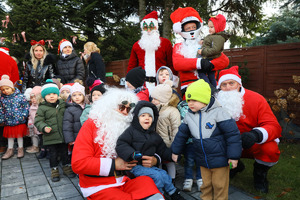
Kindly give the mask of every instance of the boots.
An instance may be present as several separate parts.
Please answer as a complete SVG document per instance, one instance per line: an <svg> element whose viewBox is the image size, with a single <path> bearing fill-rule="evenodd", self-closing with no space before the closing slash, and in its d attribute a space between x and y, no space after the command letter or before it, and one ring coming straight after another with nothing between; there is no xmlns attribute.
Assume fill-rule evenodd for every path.
<svg viewBox="0 0 300 200"><path fill-rule="evenodd" d="M2 160L6 160L12 157L13 155L14 157L14 149L12 148L8 148L6 152L2 157Z"/></svg>
<svg viewBox="0 0 300 200"><path fill-rule="evenodd" d="M237 167L233 169L230 170L230 177L231 179L234 178L234 177L237 173L242 172L245 168L245 166L241 160L239 160L238 163Z"/></svg>
<svg viewBox="0 0 300 200"><path fill-rule="evenodd" d="M39 151L39 147L35 146L30 147L32 148L26 150L27 153L38 153Z"/></svg>
<svg viewBox="0 0 300 200"><path fill-rule="evenodd" d="M52 182L58 182L60 180L60 176L58 167L55 167L51 169L51 178Z"/></svg>
<svg viewBox="0 0 300 200"><path fill-rule="evenodd" d="M19 148L21 147L18 148L17 158L19 159L24 157L24 148L23 147Z"/></svg>
<svg viewBox="0 0 300 200"><path fill-rule="evenodd" d="M261 192L264 193L268 193L268 186L267 173L268 171L271 167L264 165L260 164L255 161L254 166L253 174L254 180L254 186L256 190Z"/></svg>
<svg viewBox="0 0 300 200"><path fill-rule="evenodd" d="M46 157L47 153L48 152L44 149L40 151L40 153L37 158L40 159L42 159Z"/></svg>
<svg viewBox="0 0 300 200"><path fill-rule="evenodd" d="M63 174L67 176L69 178L73 178L77 175L72 171L72 169L70 165L67 165L63 166Z"/></svg>

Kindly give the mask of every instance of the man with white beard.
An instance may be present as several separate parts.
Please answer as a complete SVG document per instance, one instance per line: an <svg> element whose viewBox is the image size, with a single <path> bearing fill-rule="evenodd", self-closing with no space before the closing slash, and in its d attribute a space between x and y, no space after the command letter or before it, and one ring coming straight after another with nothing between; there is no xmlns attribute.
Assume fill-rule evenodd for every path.
<svg viewBox="0 0 300 200"><path fill-rule="evenodd" d="M183 42L175 44L173 51L173 65L175 70L179 72L180 79L181 85L181 91L183 98L185 93L187 86L193 82L199 79L197 71L201 69L205 71L218 70L223 69L228 66L229 62L228 57L223 54L219 57L210 61L206 59L197 58L197 51L202 47L199 43L201 39L200 36L201 29L203 25L203 22L198 12L194 8L190 7L184 8L179 8L172 13L170 17L173 23L173 32L180 34L184 38Z"/></svg>
<svg viewBox="0 0 300 200"><path fill-rule="evenodd" d="M75 173L79 174L79 185L84 197L88 199L112 199L116 200L121 199L129 200L134 199L148 199L154 200L163 199L153 180L149 177L143 176L131 179L126 175L125 170L130 170L135 166L137 161L126 162L118 157L115 149L118 138L129 125L133 118L132 111L138 100L135 94L124 89L108 88L107 92L92 106L88 119L83 125L75 141L72 156L72 168ZM151 167L156 164L159 159L153 156L143 156L142 165L145 167Z"/></svg>
<svg viewBox="0 0 300 200"><path fill-rule="evenodd" d="M242 158L250 158L255 160L253 173L255 189L261 192L268 193L268 185L267 174L268 170L278 162L280 153L278 145L282 130L268 103L263 96L253 91L243 88L241 80L241 77L238 72L238 66L234 66L228 69L220 71L217 88L222 89L217 95L217 99L221 104L231 115L235 119L241 134L243 151L242 154ZM238 172L243 171L245 167L240 160L236 169L231 170L230 175L232 179Z"/></svg>
<svg viewBox="0 0 300 200"><path fill-rule="evenodd" d="M140 40L134 43L131 53L128 65L127 72L136 67L141 66L146 72L146 87L149 89L150 95L152 90L155 86L156 80L156 73L158 69L162 66L167 66L172 70L173 74L177 75L177 72L173 70L172 57L172 44L168 39L160 37L158 29L158 16L156 11L152 11L152 12L145 16L141 21L140 26L142 31L142 35Z"/></svg>

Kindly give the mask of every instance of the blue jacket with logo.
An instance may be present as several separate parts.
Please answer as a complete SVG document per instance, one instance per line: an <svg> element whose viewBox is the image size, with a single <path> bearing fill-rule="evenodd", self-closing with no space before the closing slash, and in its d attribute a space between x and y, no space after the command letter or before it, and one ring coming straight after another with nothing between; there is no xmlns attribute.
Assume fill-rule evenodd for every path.
<svg viewBox="0 0 300 200"><path fill-rule="evenodd" d="M230 116L212 96L210 103L205 107L195 113L189 110L185 117L173 142L171 147L173 153L178 155L183 153L187 140L191 137L195 146L195 156L199 157L201 166L211 169L212 168L216 168L228 166L228 159L238 160L241 155L242 149L240 133L235 121Z"/></svg>

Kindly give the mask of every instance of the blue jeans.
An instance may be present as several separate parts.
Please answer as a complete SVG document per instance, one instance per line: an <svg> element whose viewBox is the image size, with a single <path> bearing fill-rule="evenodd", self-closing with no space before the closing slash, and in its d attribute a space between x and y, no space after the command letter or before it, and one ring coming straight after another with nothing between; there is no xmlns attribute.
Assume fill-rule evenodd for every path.
<svg viewBox="0 0 300 200"><path fill-rule="evenodd" d="M215 71L209 71L211 72L201 73L199 71L198 75L200 79L204 79L205 82L209 83L215 87L216 87Z"/></svg>
<svg viewBox="0 0 300 200"><path fill-rule="evenodd" d="M149 167L144 167L141 165L137 165L129 172L133 173L136 177L141 176L148 176L152 178L160 192L163 193L163 188L164 188L166 192L170 195L174 193L176 190L175 186L172 184L172 180L165 170L155 167L147 168Z"/></svg>
<svg viewBox="0 0 300 200"><path fill-rule="evenodd" d="M200 170L200 163L199 159L195 157L194 148L193 143L188 143L186 146L184 157L185 159L184 165L185 175L185 179L194 179L193 173L194 169L194 165L196 164L196 178L197 180L202 178Z"/></svg>

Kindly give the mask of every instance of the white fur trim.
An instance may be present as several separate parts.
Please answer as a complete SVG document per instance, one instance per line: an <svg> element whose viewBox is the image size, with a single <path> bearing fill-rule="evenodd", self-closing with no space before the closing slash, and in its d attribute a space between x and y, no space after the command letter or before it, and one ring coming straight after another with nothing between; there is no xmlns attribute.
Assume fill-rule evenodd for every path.
<svg viewBox="0 0 300 200"><path fill-rule="evenodd" d="M237 76L233 74L228 74L221 76L218 82L217 89L219 89L222 82L225 81L229 80L233 80L237 81L240 85L242 85L241 78L240 78Z"/></svg>
<svg viewBox="0 0 300 200"><path fill-rule="evenodd" d="M9 51L6 50L2 48L0 48L0 51L8 55L9 55Z"/></svg>
<svg viewBox="0 0 300 200"><path fill-rule="evenodd" d="M73 48L72 43L69 41L65 41L61 43L60 48L61 53L63 49L63 48L67 46L71 46L73 50Z"/></svg>
<svg viewBox="0 0 300 200"><path fill-rule="evenodd" d="M100 158L100 171L99 175L102 176L108 176L111 168L112 163L112 159L108 158Z"/></svg>
<svg viewBox="0 0 300 200"><path fill-rule="evenodd" d="M191 16L184 18L181 22L182 24L187 22L190 21L196 21L200 22L201 21L197 18L193 16Z"/></svg>
<svg viewBox="0 0 300 200"><path fill-rule="evenodd" d="M158 31L158 20L157 20L153 18L148 18L143 20L142 20L140 24L141 29L143 30L143 26L144 22L149 26L152 21L157 29Z"/></svg>
<svg viewBox="0 0 300 200"><path fill-rule="evenodd" d="M262 144L266 142L268 138L268 133L264 128L260 127L256 127L252 129L256 130L254 129L256 129L260 131L263 135L263 138L261 142L257 144Z"/></svg>
<svg viewBox="0 0 300 200"><path fill-rule="evenodd" d="M173 24L173 31L176 33L181 33L182 31L181 23L179 22L177 22Z"/></svg>
<svg viewBox="0 0 300 200"><path fill-rule="evenodd" d="M201 62L202 58L198 58L197 60L197 64L196 65L197 69L201 69Z"/></svg>

